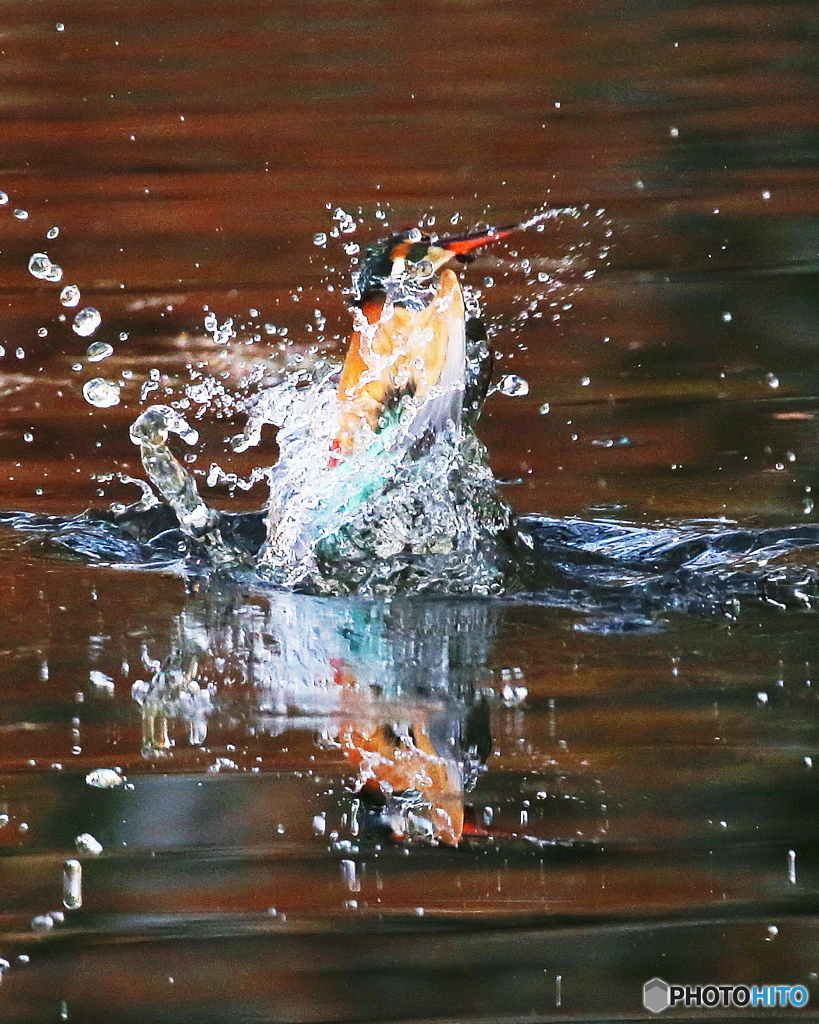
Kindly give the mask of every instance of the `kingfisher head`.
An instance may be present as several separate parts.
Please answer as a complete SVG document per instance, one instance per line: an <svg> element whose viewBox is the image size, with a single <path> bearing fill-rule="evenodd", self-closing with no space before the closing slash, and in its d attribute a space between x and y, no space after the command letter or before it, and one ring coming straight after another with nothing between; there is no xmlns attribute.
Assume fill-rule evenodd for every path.
<svg viewBox="0 0 819 1024"><path fill-rule="evenodd" d="M386 295L393 303L411 308L424 308L435 294L438 272L452 260L469 264L474 258L472 251L483 245L509 235L516 227L493 229L458 236L442 237L426 234L416 227L392 235L368 247L361 268L354 276L355 304L363 308L370 303L382 301Z"/></svg>

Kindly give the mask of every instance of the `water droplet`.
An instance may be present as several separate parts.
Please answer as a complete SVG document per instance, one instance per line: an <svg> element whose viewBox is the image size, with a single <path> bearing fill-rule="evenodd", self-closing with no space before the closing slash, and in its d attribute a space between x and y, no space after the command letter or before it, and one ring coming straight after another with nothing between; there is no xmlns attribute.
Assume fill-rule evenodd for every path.
<svg viewBox="0 0 819 1024"><path fill-rule="evenodd" d="M79 860L70 859L65 862L63 870L63 905L70 910L79 909L82 905L82 866Z"/></svg>
<svg viewBox="0 0 819 1024"><path fill-rule="evenodd" d="M352 892L359 892L361 887L360 882L357 876L356 864L354 860L343 859L341 862L342 875L349 891Z"/></svg>
<svg viewBox="0 0 819 1024"><path fill-rule="evenodd" d="M78 852L93 856L97 856L103 852L103 846L94 836L89 833L82 833L75 838L75 846Z"/></svg>
<svg viewBox="0 0 819 1024"><path fill-rule="evenodd" d="M764 201L765 200L770 200L771 196L771 192L768 190L763 190L761 194Z"/></svg>
<svg viewBox="0 0 819 1024"><path fill-rule="evenodd" d="M767 693L763 691L757 692L757 700L759 704L764 705L768 703L769 697Z"/></svg>
<svg viewBox="0 0 819 1024"><path fill-rule="evenodd" d="M788 851L788 879L791 884L796 884L797 880L796 867L796 852L792 849Z"/></svg>
<svg viewBox="0 0 819 1024"><path fill-rule="evenodd" d="M120 401L120 394L118 386L114 383L101 378L95 378L86 382L83 387L83 395L86 401L98 408L107 408L118 405Z"/></svg>
<svg viewBox="0 0 819 1024"><path fill-rule="evenodd" d="M508 397L521 397L529 394L529 383L523 378L514 374L507 374L500 379L495 389Z"/></svg>
<svg viewBox="0 0 819 1024"><path fill-rule="evenodd" d="M722 312L722 321L727 323L732 321L732 314L729 312Z"/></svg>
<svg viewBox="0 0 819 1024"><path fill-rule="evenodd" d="M113 354L114 350L112 346L106 342L99 341L91 344L86 351L86 355L89 361L94 362L99 362Z"/></svg>
<svg viewBox="0 0 819 1024"><path fill-rule="evenodd" d="M17 219L22 221L27 220L29 215L27 210L22 209L15 209L13 212L13 216Z"/></svg>
<svg viewBox="0 0 819 1024"><path fill-rule="evenodd" d="M766 381L771 389L775 389L780 386L780 382L776 375L772 373L768 373L766 376Z"/></svg>
<svg viewBox="0 0 819 1024"><path fill-rule="evenodd" d="M539 411L541 415L547 415L550 411L550 402L544 402L540 407Z"/></svg>
<svg viewBox="0 0 819 1024"><path fill-rule="evenodd" d="M326 246L328 238L326 233L320 232L313 235L313 241L316 246L322 247Z"/></svg>
<svg viewBox="0 0 819 1024"><path fill-rule="evenodd" d="M57 238L59 234L60 229L56 226L49 228L45 236L50 240Z"/></svg>
<svg viewBox="0 0 819 1024"><path fill-rule="evenodd" d="M74 285L68 285L62 289L60 296L60 302L65 307L73 307L78 305L81 296L79 288Z"/></svg>
<svg viewBox="0 0 819 1024"><path fill-rule="evenodd" d="M0 206L8 204L9 200L8 194L4 191L0 191Z"/></svg>
<svg viewBox="0 0 819 1024"><path fill-rule="evenodd" d="M36 278L56 283L62 279L62 269L51 261L46 253L35 253L29 258L28 268L30 273Z"/></svg>
<svg viewBox="0 0 819 1024"><path fill-rule="evenodd" d="M778 927L774 925L770 925L767 929L768 935L766 941L771 941L778 935L779 931Z"/></svg>
<svg viewBox="0 0 819 1024"><path fill-rule="evenodd" d="M676 139L679 135L679 129L675 127L671 127L669 132L670 136Z"/></svg>
<svg viewBox="0 0 819 1024"><path fill-rule="evenodd" d="M591 384L591 378L588 376L582 376L580 382L581 386L587 387Z"/></svg>
<svg viewBox="0 0 819 1024"><path fill-rule="evenodd" d="M63 32L65 29L65 24L60 22L61 23L56 23L55 27L57 32Z"/></svg>
<svg viewBox="0 0 819 1024"><path fill-rule="evenodd" d="M40 327L37 332L38 337L43 338L47 337L49 331L44 327Z"/></svg>
<svg viewBox="0 0 819 1024"><path fill-rule="evenodd" d="M87 784L95 788L108 789L114 788L121 785L126 781L124 776L115 770L107 768L101 768L90 771L86 776L85 780Z"/></svg>
<svg viewBox="0 0 819 1024"><path fill-rule="evenodd" d="M49 914L35 916L31 921L31 930L44 932L53 929L54 925L54 918Z"/></svg>
<svg viewBox="0 0 819 1024"><path fill-rule="evenodd" d="M92 335L97 329L101 322L101 316L98 310L92 307L86 307L78 312L74 318L73 325L73 329L79 336L86 337Z"/></svg>

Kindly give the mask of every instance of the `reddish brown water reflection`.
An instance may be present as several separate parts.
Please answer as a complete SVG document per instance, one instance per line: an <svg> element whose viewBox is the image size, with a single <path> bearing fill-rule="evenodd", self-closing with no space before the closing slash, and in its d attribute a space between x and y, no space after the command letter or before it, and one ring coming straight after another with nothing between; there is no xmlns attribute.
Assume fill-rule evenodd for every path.
<svg viewBox="0 0 819 1024"><path fill-rule="evenodd" d="M134 498L135 490L91 475L139 468L127 430L151 369L160 371L150 401L181 396L189 362L206 361L232 385L272 350L264 323L287 329L291 355L316 339L314 309L326 316L326 348L340 352L349 321L341 293L350 272L344 241L363 243L384 232L375 210L383 203L395 228L433 214L438 225L512 222L547 203L581 209L484 256L468 271L495 331L500 370L528 380L526 398L492 397L481 427L506 495L519 511L646 518L720 516L761 523L809 519L817 464L817 85L813 4L753 5L437 0L429 6L293 2L33 5L14 1L3 10L0 187L11 195L0 215L0 507L65 512ZM745 608L737 621L667 615L662 631L634 636L579 632L580 613L525 606L498 607L493 642L467 672L471 686L490 690L492 754L468 802L499 834L454 849L382 847L353 834L351 764L298 711L261 722L257 685L215 673L220 700L203 749L173 720L167 757L144 756L142 712L130 692L178 649L180 621L197 622L214 650L223 636L180 579L66 563L6 532L0 565L5 666L0 739L0 956L12 962L0 989L3 1020L222 1021L635 1019L644 980L814 982L816 935L814 617ZM104 318L95 338L114 344L115 355L95 365L60 314L59 287L35 281L25 269L31 253L46 250ZM99 833L104 855L84 860L84 905L44 934L30 920L60 907L62 866L80 832ZM224 444L241 421L210 412L203 420L196 470L216 461L241 475L276 456L274 441L238 456ZM85 380L131 371L116 409L92 409L81 397ZM205 306L244 325L226 354L202 329ZM118 765L135 788L97 792L83 783L88 769ZM337 206L364 218L355 234L316 248ZM230 496L223 487L205 492L220 507L259 507L263 490ZM221 627L248 616L240 599Z"/></svg>

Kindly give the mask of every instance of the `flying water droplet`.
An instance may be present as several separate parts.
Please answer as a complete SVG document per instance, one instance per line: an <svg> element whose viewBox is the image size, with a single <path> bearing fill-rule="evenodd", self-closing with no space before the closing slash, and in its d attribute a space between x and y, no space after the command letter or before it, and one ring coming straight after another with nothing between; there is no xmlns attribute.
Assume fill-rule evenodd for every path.
<svg viewBox="0 0 819 1024"><path fill-rule="evenodd" d="M97 329L101 322L101 316L98 310L92 307L86 307L79 311L75 316L72 327L75 333L83 337L91 336Z"/></svg>
<svg viewBox="0 0 819 1024"><path fill-rule="evenodd" d="M110 343L98 341L91 344L86 351L86 356L90 362L98 362L103 360L113 354L114 350Z"/></svg>
<svg viewBox="0 0 819 1024"><path fill-rule="evenodd" d="M73 307L78 305L81 295L79 288L74 285L67 285L62 290L60 294L60 302L65 307Z"/></svg>
<svg viewBox="0 0 819 1024"><path fill-rule="evenodd" d="M15 209L13 212L13 216L17 219L22 221L27 220L29 215L27 210L22 209Z"/></svg>
<svg viewBox="0 0 819 1024"><path fill-rule="evenodd" d="M57 238L59 234L59 227L54 226L49 229L46 234L46 237L50 240Z"/></svg>
<svg viewBox="0 0 819 1024"><path fill-rule="evenodd" d="M114 769L103 768L93 770L86 775L85 780L88 785L96 788L107 789L111 789L121 785L126 781L125 777Z"/></svg>
<svg viewBox="0 0 819 1024"><path fill-rule="evenodd" d="M355 861L344 858L341 862L342 875L347 887L350 892L359 892L361 887L357 874L357 869Z"/></svg>
<svg viewBox="0 0 819 1024"><path fill-rule="evenodd" d="M63 905L70 910L79 909L82 905L82 866L79 860L70 859L65 862L63 870Z"/></svg>
<svg viewBox="0 0 819 1024"><path fill-rule="evenodd" d="M0 206L8 204L9 200L8 194L4 191L0 191Z"/></svg>
<svg viewBox="0 0 819 1024"><path fill-rule="evenodd" d="M103 846L94 836L89 833L82 833L75 838L75 846L78 853L83 853L93 856L97 856L103 852Z"/></svg>
<svg viewBox="0 0 819 1024"><path fill-rule="evenodd" d="M495 390L509 397L521 397L529 394L529 383L523 378L514 374L507 374L500 379Z"/></svg>
<svg viewBox="0 0 819 1024"><path fill-rule="evenodd" d="M95 378L86 382L83 387L83 396L88 403L99 408L108 408L118 405L120 401L119 387L114 383L101 378Z"/></svg>
<svg viewBox="0 0 819 1024"><path fill-rule="evenodd" d="M47 254L43 253L35 253L29 258L28 268L30 273L36 278L56 283L62 279L62 269L57 265L52 263Z"/></svg>

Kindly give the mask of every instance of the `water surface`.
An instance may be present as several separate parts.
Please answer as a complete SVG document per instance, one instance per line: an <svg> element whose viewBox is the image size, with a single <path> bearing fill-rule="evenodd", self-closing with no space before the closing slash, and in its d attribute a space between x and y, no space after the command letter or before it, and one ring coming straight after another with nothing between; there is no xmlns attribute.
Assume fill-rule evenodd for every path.
<svg viewBox="0 0 819 1024"><path fill-rule="evenodd" d="M575 210L483 257L467 271L494 329L499 371L526 379L526 396L493 395L480 426L506 499L520 512L663 526L699 518L705 529L788 527L812 521L817 461L817 135L816 12L811 4L445 2L419 7L327 0L317 4L83 4L68 0L58 8L12 2L4 10L0 186L11 199L0 211L0 507L65 514L137 498L135 487L94 475L141 472L127 429L145 403L183 399L195 373L218 374L231 397L251 371L342 351L348 324L342 293L355 255L343 249L433 216L437 227L514 222L549 203ZM640 1018L643 981L815 983L816 804L815 617L810 601L755 600L685 612L656 603L612 624L610 609L529 601L415 603L354 614L354 606L64 558L31 535L2 530L4 681L0 715L0 957L10 962L0 992L4 1021L162 1021L607 1020ZM460 845L386 842L356 804L360 769L346 756L342 736L422 723L437 735L463 773L468 836ZM226 443L244 425L240 408L212 393L202 412L194 470L247 474L276 457L273 433L242 454ZM76 336L57 297L68 282L103 316L94 337ZM224 482L202 492L221 509L258 509L264 487L233 493ZM97 375L122 384L120 405L102 410L85 402L81 387ZM65 860L82 861L82 907L62 907ZM32 278L26 267L33 252L46 252L65 272L60 286ZM204 327L205 306L237 329L228 346L216 344ZM356 218L355 230L316 246L313 235L332 232L337 208ZM351 706L337 669L341 656L368 696ZM107 790L87 785L87 773L116 767L128 781ZM485 770L460 763L465 737L487 758ZM108 341L115 353L97 364L85 357L89 341ZM98 857L75 848L86 832L104 847Z"/></svg>

